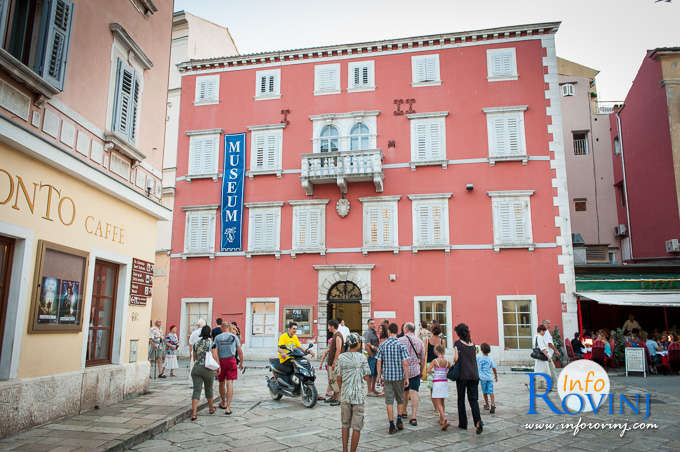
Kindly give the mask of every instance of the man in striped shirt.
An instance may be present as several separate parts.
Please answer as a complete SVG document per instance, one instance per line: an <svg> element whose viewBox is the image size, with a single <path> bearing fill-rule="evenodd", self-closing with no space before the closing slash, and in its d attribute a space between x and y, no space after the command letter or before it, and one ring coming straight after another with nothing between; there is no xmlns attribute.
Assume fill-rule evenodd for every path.
<svg viewBox="0 0 680 452"><path fill-rule="evenodd" d="M378 377L384 388L386 408L389 422L389 433L392 434L399 430L403 430L403 424L401 414L404 408L404 389L408 382L405 378L408 374L408 360L409 356L407 348L397 339L398 325L392 322L388 327L389 334L389 338L380 346L376 355ZM397 423L395 428L393 413L393 405L396 398L398 408Z"/></svg>
<svg viewBox="0 0 680 452"><path fill-rule="evenodd" d="M351 451L355 452L359 443L360 433L364 423L364 410L367 388L367 381L370 375L370 371L367 359L361 352L361 337L356 333L350 333L345 342L350 349L338 357L336 361L335 372L340 392L343 452L347 452L347 447L350 427L353 431L351 439Z"/></svg>

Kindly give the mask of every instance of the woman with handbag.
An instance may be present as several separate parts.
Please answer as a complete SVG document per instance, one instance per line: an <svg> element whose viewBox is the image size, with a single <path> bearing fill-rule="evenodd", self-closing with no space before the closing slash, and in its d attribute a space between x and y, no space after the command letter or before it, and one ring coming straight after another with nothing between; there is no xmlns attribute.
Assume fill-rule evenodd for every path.
<svg viewBox="0 0 680 452"><path fill-rule="evenodd" d="M193 346L193 353L195 357L195 362L191 371L191 375L193 383L192 404L192 421L197 420L197 408L201 393L202 386L204 387L205 395L208 402L209 409L209 413L212 414L217 410L213 405L213 384L216 373L220 371L217 356L217 350L211 348L211 330L209 326L205 325L201 328L199 339Z"/></svg>
<svg viewBox="0 0 680 452"><path fill-rule="evenodd" d="M534 358L534 373L542 373L546 375L551 375L548 360L552 358L553 351L548 346L544 338L547 328L542 324L537 327L537 334L534 339L534 348L530 357ZM546 389L546 383L544 379L538 376L536 385L537 389ZM553 382L553 389L555 386L556 382Z"/></svg>
<svg viewBox="0 0 680 452"><path fill-rule="evenodd" d="M472 413L473 419L477 434L481 434L483 429L478 401L478 394L479 378L476 357L476 348L471 339L469 328L466 324L461 323L455 327L455 331L459 339L454 344L454 369L457 391L457 405L459 417L459 423L458 427L465 430L467 429L467 416L465 408L465 393L467 392L468 401ZM459 369L455 369L457 365Z"/></svg>

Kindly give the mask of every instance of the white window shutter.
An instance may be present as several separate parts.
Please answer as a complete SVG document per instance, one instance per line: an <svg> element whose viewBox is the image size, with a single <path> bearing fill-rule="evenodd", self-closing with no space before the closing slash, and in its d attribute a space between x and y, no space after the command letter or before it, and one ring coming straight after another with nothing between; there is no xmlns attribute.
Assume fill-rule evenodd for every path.
<svg viewBox="0 0 680 452"><path fill-rule="evenodd" d="M430 56L425 59L425 81L434 81L437 79L436 72L436 61L434 57Z"/></svg>
<svg viewBox="0 0 680 452"><path fill-rule="evenodd" d="M255 209L250 209L250 238L249 249L256 250L263 249L264 229L264 222L263 213Z"/></svg>
<svg viewBox="0 0 680 452"><path fill-rule="evenodd" d="M492 65L493 69L493 75L498 76L513 75L512 53L509 52L505 53L501 53L493 55L493 61Z"/></svg>
<svg viewBox="0 0 680 452"><path fill-rule="evenodd" d="M415 78L414 82L422 82L427 80L427 75L426 60L422 58L418 58L415 63Z"/></svg>
<svg viewBox="0 0 680 452"><path fill-rule="evenodd" d="M393 211L392 206L387 205L382 207L381 212L382 241L381 244L384 245L391 245L393 242L394 233L393 226Z"/></svg>
<svg viewBox="0 0 680 452"><path fill-rule="evenodd" d="M533 239L531 223L530 203L529 199L525 198L521 200L521 211L518 215L521 219L523 232L522 236L518 238L523 243L532 243Z"/></svg>
<svg viewBox="0 0 680 452"><path fill-rule="evenodd" d="M430 209L430 235L431 233L430 240L432 244L442 244L445 239L443 227L443 210L441 205L437 204L433 204Z"/></svg>
<svg viewBox="0 0 680 452"><path fill-rule="evenodd" d="M315 208L310 210L308 214L309 232L309 239L308 246L311 248L320 248L323 246L321 238L322 232L321 228L322 226L322 213L319 208Z"/></svg>
<svg viewBox="0 0 680 452"><path fill-rule="evenodd" d="M265 135L259 134L255 138L255 148L254 152L255 156L254 165L256 169L263 169L265 166Z"/></svg>
<svg viewBox="0 0 680 452"><path fill-rule="evenodd" d="M415 141L416 145L415 151L416 151L415 159L419 161L424 161L428 159L428 135L427 124L421 121L418 121L415 126L415 131L416 137Z"/></svg>
<svg viewBox="0 0 680 452"><path fill-rule="evenodd" d="M275 134L271 134L266 136L266 156L265 167L268 169L275 169L279 166L277 165L278 147L278 136Z"/></svg>
<svg viewBox="0 0 680 452"><path fill-rule="evenodd" d="M294 218L295 236L295 240L294 249L300 249L305 248L307 240L307 213L304 209L300 208L294 208Z"/></svg>
<svg viewBox="0 0 680 452"><path fill-rule="evenodd" d="M215 228L216 216L214 213L210 213L209 216L208 226L209 230L208 235L208 251L212 253L215 251Z"/></svg>
<svg viewBox="0 0 680 452"><path fill-rule="evenodd" d="M201 149L201 140L194 138L190 139L189 160L189 174L198 174L200 171L201 159L200 161Z"/></svg>
<svg viewBox="0 0 680 452"><path fill-rule="evenodd" d="M493 141L494 145L494 156L503 156L507 155L507 137L505 119L502 117L496 117L492 120L494 139Z"/></svg>
<svg viewBox="0 0 680 452"><path fill-rule="evenodd" d="M429 159L434 160L438 160L442 158L442 135L441 124L439 120L437 120L430 123L429 132L430 143L429 150Z"/></svg>
<svg viewBox="0 0 680 452"><path fill-rule="evenodd" d="M206 137L204 141L203 148L203 161L204 166L203 168L204 174L209 174L217 172L217 165L218 143L218 138L212 137Z"/></svg>
<svg viewBox="0 0 680 452"><path fill-rule="evenodd" d="M357 87L361 85L361 67L357 66L356 65L353 69L353 87Z"/></svg>
<svg viewBox="0 0 680 452"><path fill-rule="evenodd" d="M135 79L136 77L134 69L118 58L117 82L114 113L114 131L127 138L131 137L136 119L136 98L138 95L138 90Z"/></svg>
<svg viewBox="0 0 680 452"><path fill-rule="evenodd" d="M380 235L379 226L380 212L378 206L370 206L366 209L368 209L367 220L368 218L368 233L367 237L369 245L378 245L380 242Z"/></svg>
<svg viewBox="0 0 680 452"><path fill-rule="evenodd" d="M317 78L316 83L316 91L321 92L332 92L338 90L339 76L338 69L338 65L333 64L333 65L322 66L316 68L316 74Z"/></svg>
<svg viewBox="0 0 680 452"><path fill-rule="evenodd" d="M420 245L424 245L430 243L430 210L427 205L423 204L423 205L418 206L416 210L417 214L417 231L418 235L416 244Z"/></svg>
<svg viewBox="0 0 680 452"><path fill-rule="evenodd" d="M277 211L273 210L266 210L264 217L264 248L268 250L273 250L277 248L276 243L276 238L277 233L276 229L277 221Z"/></svg>
<svg viewBox="0 0 680 452"><path fill-rule="evenodd" d="M515 116L509 116L506 120L507 142L507 155L519 155L523 154L521 147L520 126L520 119Z"/></svg>
<svg viewBox="0 0 680 452"><path fill-rule="evenodd" d="M42 59L42 67L39 72L45 80L59 90L63 90L70 39L73 13L73 3L69 0L53 0L50 6L48 21L48 25L45 35L46 42Z"/></svg>

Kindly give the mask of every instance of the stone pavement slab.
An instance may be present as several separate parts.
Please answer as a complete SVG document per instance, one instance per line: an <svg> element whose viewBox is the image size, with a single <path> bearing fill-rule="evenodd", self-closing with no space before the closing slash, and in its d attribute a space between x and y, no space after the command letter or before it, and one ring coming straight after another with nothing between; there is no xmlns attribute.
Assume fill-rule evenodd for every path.
<svg viewBox="0 0 680 452"><path fill-rule="evenodd" d="M37 427L0 441L0 450L52 452L132 449L146 452L201 451L265 451L292 450L296 452L341 450L340 409L320 402L312 409L303 408L300 399L271 400L266 387L264 366L258 363L237 380L231 417L220 410L209 416L203 399L198 421L189 421L191 385L185 368L180 368L178 377L151 381L149 394L125 400L117 404ZM528 415L528 391L524 386L526 375L501 373L500 380L496 385L497 411L493 416L482 410L485 427L483 435L476 435L473 429L466 431L457 429L455 386L450 383L446 411L451 426L447 432L441 432L426 388L421 389L417 428L405 423L405 430L394 435L388 434L383 398L368 398L359 451L400 450L436 451L451 450L543 450L547 447L568 450L647 450L664 451L680 449L680 398L677 394L680 377L649 377L654 383L637 377L611 379L615 393L652 393L652 416L645 420L640 416L603 413L582 415L583 422L652 422L658 424L658 429L645 432L631 431L621 438L618 431L582 431L577 435L561 430L527 430L524 424L576 422L579 416L555 415L539 400L539 415ZM326 390L326 374L321 372L317 381L320 395ZM549 397L559 407L556 393Z"/></svg>

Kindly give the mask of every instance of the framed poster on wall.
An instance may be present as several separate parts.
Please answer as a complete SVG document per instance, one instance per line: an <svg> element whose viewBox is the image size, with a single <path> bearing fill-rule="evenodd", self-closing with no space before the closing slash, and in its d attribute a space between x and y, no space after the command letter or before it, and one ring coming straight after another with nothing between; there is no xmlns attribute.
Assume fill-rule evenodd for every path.
<svg viewBox="0 0 680 452"><path fill-rule="evenodd" d="M292 321L296 322L298 325L297 335L300 337L312 337L312 328L313 306L289 306L284 308L284 321L283 325L285 330L289 322Z"/></svg>
<svg viewBox="0 0 680 452"><path fill-rule="evenodd" d="M29 324L29 333L46 333L77 332L82 330L82 314L83 296L85 292L89 253L54 243L41 240L38 244L37 257L31 308L31 320Z"/></svg>

